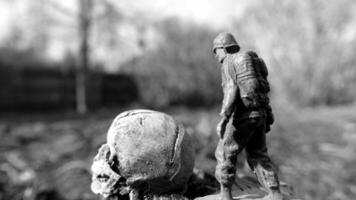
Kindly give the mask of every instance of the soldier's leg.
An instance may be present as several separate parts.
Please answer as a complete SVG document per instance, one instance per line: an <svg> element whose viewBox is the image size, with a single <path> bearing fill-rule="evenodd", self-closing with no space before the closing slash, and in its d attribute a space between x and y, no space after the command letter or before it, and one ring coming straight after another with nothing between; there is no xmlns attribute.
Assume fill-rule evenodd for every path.
<svg viewBox="0 0 356 200"><path fill-rule="evenodd" d="M247 160L250 167L256 175L259 181L264 187L272 192L279 192L279 182L277 174L275 169L268 154L266 143L265 124L265 118L258 118L258 123L256 124L256 128L246 147Z"/></svg>
<svg viewBox="0 0 356 200"><path fill-rule="evenodd" d="M238 145L237 141L235 140L234 135L238 133L230 121L227 126L223 139L220 139L216 150L215 155L217 160L217 164L216 168L215 175L221 186L221 199L227 200L228 199L232 199L231 194L231 187L235 179L236 167L236 163L238 154L242 151L242 147Z"/></svg>

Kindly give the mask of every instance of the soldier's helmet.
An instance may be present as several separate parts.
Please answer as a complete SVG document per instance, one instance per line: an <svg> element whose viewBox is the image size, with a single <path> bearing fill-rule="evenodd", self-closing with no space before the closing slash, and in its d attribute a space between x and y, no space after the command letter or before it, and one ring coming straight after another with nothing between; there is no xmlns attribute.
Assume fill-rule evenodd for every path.
<svg viewBox="0 0 356 200"><path fill-rule="evenodd" d="M213 41L213 50L214 54L216 50L218 48L223 48L225 49L231 47L235 47L237 52L238 50L239 52L240 47L236 41L234 37L231 33L225 32L223 32L218 35L217 35Z"/></svg>

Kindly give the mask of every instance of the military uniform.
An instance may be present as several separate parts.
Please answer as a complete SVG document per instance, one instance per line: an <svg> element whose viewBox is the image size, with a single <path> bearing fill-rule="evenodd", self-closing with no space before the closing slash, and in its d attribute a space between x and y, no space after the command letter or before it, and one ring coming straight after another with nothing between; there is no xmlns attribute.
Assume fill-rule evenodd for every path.
<svg viewBox="0 0 356 200"><path fill-rule="evenodd" d="M222 186L230 189L235 179L237 155L244 149L246 150L247 162L256 175L261 184L267 189L279 191L279 181L267 152L266 141L266 132L269 131L269 127L273 122L273 116L268 97L269 87L267 79L268 72L263 60L257 56L255 52L240 52L237 43L233 41L238 47L237 52L231 53L226 53L226 57L220 60L222 64L221 71L224 96L222 109L220 114L223 118L228 120L225 130L219 141L215 154L217 159L216 176ZM217 42L224 43L224 41L219 41Z"/></svg>

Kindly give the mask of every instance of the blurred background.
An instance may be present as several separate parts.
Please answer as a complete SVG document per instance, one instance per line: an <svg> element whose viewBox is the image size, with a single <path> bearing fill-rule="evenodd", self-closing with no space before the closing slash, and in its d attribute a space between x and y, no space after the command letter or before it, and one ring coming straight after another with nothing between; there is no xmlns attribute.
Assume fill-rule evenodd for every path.
<svg viewBox="0 0 356 200"><path fill-rule="evenodd" d="M114 117L122 111L135 108L144 108L160 110L172 115L184 124L195 139L197 155L196 166L212 174L215 166L214 150L218 139L215 132L222 96L219 65L214 59L211 48L212 39L221 31L229 31L235 35L242 49L253 49L264 59L270 72L269 79L272 86L271 98L276 120L268 139L269 152L278 168L282 180L292 185L300 198L310 200L343 200L356 198L356 80L356 2L352 0L303 0L299 1L255 0L123 0L119 1L109 0L0 0L0 199L27 200L59 200L100 199L90 192L90 164L99 146L105 142L106 131Z"/></svg>

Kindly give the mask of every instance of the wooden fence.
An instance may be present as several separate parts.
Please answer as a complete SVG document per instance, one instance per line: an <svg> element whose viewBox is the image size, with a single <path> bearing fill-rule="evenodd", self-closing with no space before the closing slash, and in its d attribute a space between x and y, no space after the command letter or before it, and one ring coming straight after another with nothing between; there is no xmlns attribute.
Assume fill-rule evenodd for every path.
<svg viewBox="0 0 356 200"><path fill-rule="evenodd" d="M19 69L12 69L0 68L0 111L17 111L38 110L68 108L75 108L75 77L73 71L62 71L55 69L35 69L31 68ZM115 74L93 73L88 76L87 93L88 103L90 107L94 107L118 105L126 104L137 100L138 96L138 90L135 81L131 76L123 74Z"/></svg>

